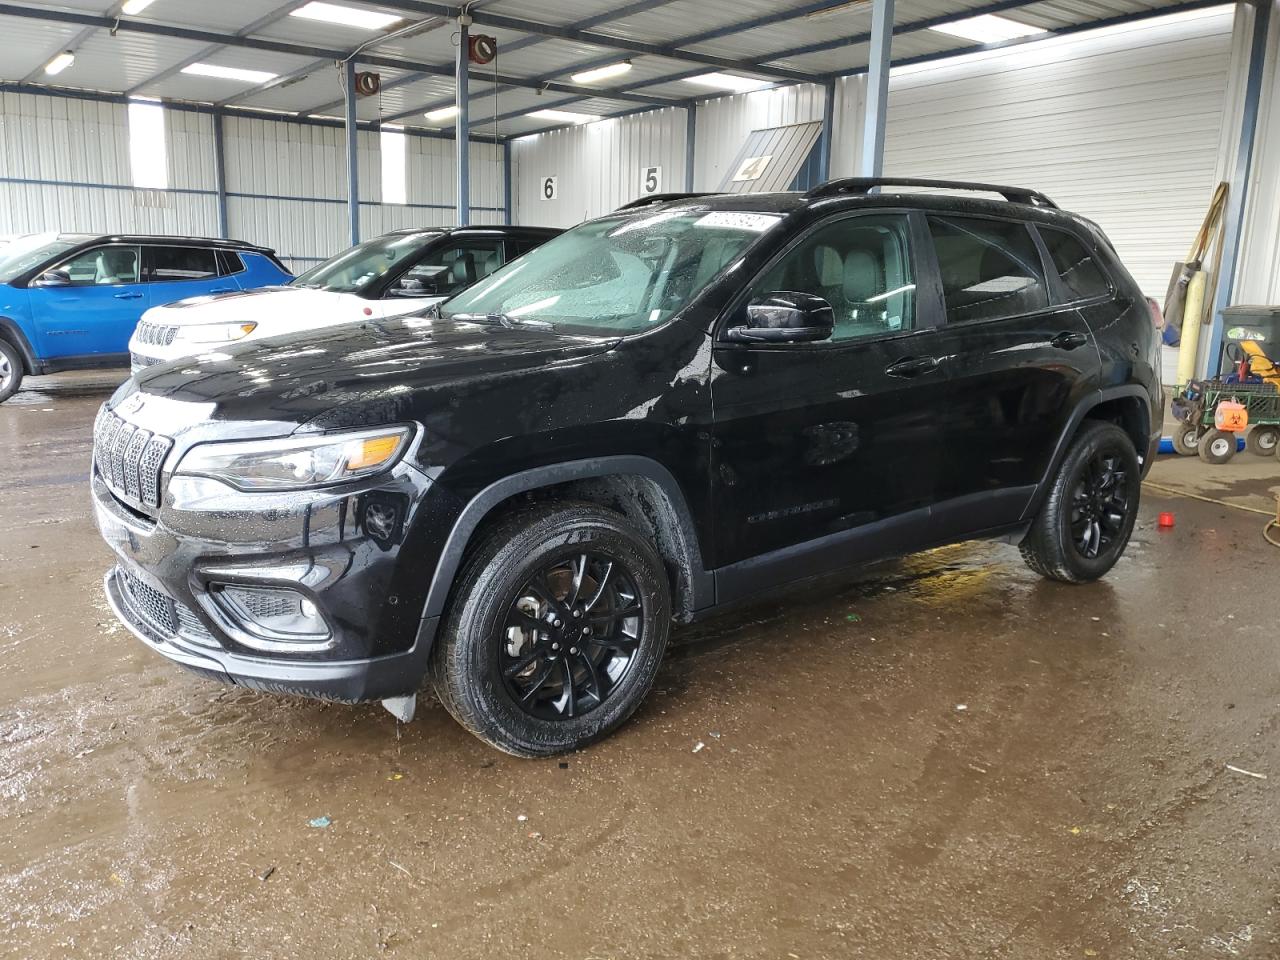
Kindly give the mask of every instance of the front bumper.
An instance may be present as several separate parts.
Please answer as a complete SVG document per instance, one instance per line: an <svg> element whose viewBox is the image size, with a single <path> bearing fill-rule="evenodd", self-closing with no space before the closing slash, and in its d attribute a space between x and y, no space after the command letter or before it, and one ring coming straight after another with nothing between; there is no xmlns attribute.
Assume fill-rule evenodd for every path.
<svg viewBox="0 0 1280 960"><path fill-rule="evenodd" d="M383 478L344 493L319 492L250 511L254 494L209 495L208 487L192 490L171 479L159 515L150 518L118 500L94 468L91 482L96 523L118 562L104 579L105 594L115 614L133 634L158 653L204 677L262 690L349 702L378 700L412 694L422 686L437 620L420 620L423 600L408 587L399 564L399 547L428 481L403 463ZM331 629L331 640L318 649L254 649L252 640L210 596L218 584L285 587L304 595L322 611ZM402 505L401 522L392 540L374 538L359 519L370 502L384 506L393 499Z"/></svg>

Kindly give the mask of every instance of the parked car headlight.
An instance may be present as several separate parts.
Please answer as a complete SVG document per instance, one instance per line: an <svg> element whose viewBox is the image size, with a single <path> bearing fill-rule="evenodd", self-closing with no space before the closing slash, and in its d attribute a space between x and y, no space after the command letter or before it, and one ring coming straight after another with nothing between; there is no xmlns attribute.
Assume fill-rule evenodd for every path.
<svg viewBox="0 0 1280 960"><path fill-rule="evenodd" d="M244 491L276 491L306 489L370 477L388 469L397 462L408 445L412 431L407 426L312 436L255 441L212 442L195 445L182 459L176 471L180 475L210 477Z"/></svg>
<svg viewBox="0 0 1280 960"><path fill-rule="evenodd" d="M256 329L257 324L252 322L240 323L196 324L179 326L174 340L197 344L208 344L232 342L243 338Z"/></svg>

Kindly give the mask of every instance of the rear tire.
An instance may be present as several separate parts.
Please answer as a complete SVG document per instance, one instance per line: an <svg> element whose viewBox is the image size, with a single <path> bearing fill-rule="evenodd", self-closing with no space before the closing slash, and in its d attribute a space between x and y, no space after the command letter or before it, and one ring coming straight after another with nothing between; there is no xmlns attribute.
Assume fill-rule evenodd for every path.
<svg viewBox="0 0 1280 960"><path fill-rule="evenodd" d="M0 402L3 402L16 393L20 386L24 375L22 360L16 348L5 340L0 339Z"/></svg>
<svg viewBox="0 0 1280 960"><path fill-rule="evenodd" d="M1215 427L1208 430L1200 439L1197 452L1204 462L1217 465L1226 463L1234 457L1237 449L1237 439L1234 433L1220 430Z"/></svg>
<svg viewBox="0 0 1280 960"><path fill-rule="evenodd" d="M1067 583L1081 583L1096 580L1112 568L1123 553L1133 529L1139 505L1141 470L1132 440L1120 427L1108 422L1086 421L1074 440L1029 531L1019 548L1027 566L1044 577Z"/></svg>
<svg viewBox="0 0 1280 960"><path fill-rule="evenodd" d="M665 651L671 620L670 588L664 565L647 537L620 515L590 503L564 502L523 509L497 522L486 533L465 564L454 591L429 672L436 692L448 712L475 736L508 753L524 757L548 756L580 748L608 735L631 716L651 688Z"/></svg>
<svg viewBox="0 0 1280 960"><path fill-rule="evenodd" d="M1253 427L1246 436L1246 451L1259 456L1274 456L1280 446L1280 427L1267 425Z"/></svg>
<svg viewBox="0 0 1280 960"><path fill-rule="evenodd" d="M1182 424L1178 424L1173 431L1171 439L1175 452L1183 456L1196 456L1198 451L1199 428Z"/></svg>

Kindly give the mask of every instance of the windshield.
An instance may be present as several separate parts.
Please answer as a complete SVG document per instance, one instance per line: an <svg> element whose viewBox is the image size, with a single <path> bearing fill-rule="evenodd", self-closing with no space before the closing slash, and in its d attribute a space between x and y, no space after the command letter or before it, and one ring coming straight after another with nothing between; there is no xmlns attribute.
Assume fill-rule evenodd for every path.
<svg viewBox="0 0 1280 960"><path fill-rule="evenodd" d="M545 323L562 332L602 335L637 333L661 324L678 311L781 217L771 214L680 208L642 216L614 217L583 224L538 247L447 302L442 309L442 316L485 316L509 322Z"/></svg>
<svg viewBox="0 0 1280 960"><path fill-rule="evenodd" d="M383 236L364 242L294 278L291 285L335 292L360 292L408 258L416 257L425 247L439 237L438 232Z"/></svg>
<svg viewBox="0 0 1280 960"><path fill-rule="evenodd" d="M64 238L54 234L47 233L20 237L0 247L0 282L7 283L48 259L74 247L85 239L84 237Z"/></svg>

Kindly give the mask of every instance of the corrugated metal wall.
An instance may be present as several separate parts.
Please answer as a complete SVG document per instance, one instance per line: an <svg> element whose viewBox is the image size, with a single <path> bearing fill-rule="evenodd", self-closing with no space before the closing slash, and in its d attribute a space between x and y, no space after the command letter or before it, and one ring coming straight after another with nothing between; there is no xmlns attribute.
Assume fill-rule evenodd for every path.
<svg viewBox="0 0 1280 960"><path fill-rule="evenodd" d="M512 141L512 188L516 223L532 225L570 226L590 217L602 215L640 196L642 172L648 166L662 167L659 193L684 190L685 180L686 111L672 108L592 123ZM542 184L547 177L557 177L557 198L543 199Z"/></svg>
<svg viewBox="0 0 1280 960"><path fill-rule="evenodd" d="M1266 69L1263 78L1263 98L1261 103L1253 167L1251 173L1242 251L1235 289L1234 302L1248 304L1280 304L1280 19L1273 15L1270 26ZM1251 25L1251 14L1243 18ZM1242 30L1242 40L1248 35Z"/></svg>
<svg viewBox="0 0 1280 960"><path fill-rule="evenodd" d="M886 175L953 178L1028 185L1044 191L1064 207L1096 220L1113 240L1126 264L1149 295L1163 297L1173 263L1184 257L1212 194L1223 134L1224 108L1231 54L1232 13L1210 9L1154 23L1137 23L1096 33L1048 39L1029 46L894 71L891 78L884 168ZM843 83L837 110L849 124L860 87ZM840 149L833 158L834 175L853 174L852 150Z"/></svg>
<svg viewBox="0 0 1280 960"><path fill-rule="evenodd" d="M707 101L698 105L695 143L694 190L715 190L720 187L741 147L752 130L793 124L823 119L825 90L821 85L804 84L759 91Z"/></svg>
<svg viewBox="0 0 1280 960"><path fill-rule="evenodd" d="M217 236L212 115L180 110L165 110L170 190L137 192L131 186L126 105L61 97L0 93L0 234L49 231L122 232ZM342 129L228 115L224 121L229 229L233 237L273 247L295 270L302 270L348 246L345 143ZM361 131L359 160L362 237L402 227L456 223L454 144L452 140L407 136L408 205L379 204L381 171L378 134ZM472 222L503 222L502 146L471 143Z"/></svg>

